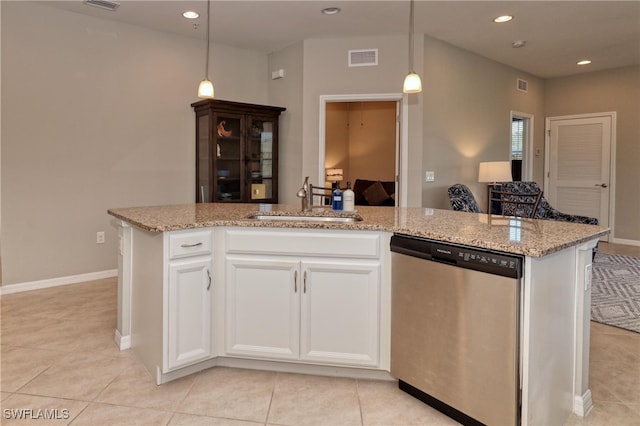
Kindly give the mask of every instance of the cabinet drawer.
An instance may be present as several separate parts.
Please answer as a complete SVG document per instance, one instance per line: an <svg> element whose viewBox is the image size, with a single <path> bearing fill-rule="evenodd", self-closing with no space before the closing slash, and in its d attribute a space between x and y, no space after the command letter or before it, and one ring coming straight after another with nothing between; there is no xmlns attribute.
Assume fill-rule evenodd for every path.
<svg viewBox="0 0 640 426"><path fill-rule="evenodd" d="M380 258L380 234L362 231L342 231L310 230L306 231L254 230L232 229L225 232L227 253L240 254L263 254L330 257L371 258Z"/></svg>
<svg viewBox="0 0 640 426"><path fill-rule="evenodd" d="M212 246L212 230L207 230L205 231L192 231L173 233L169 234L169 258L173 259L191 256L210 254Z"/></svg>

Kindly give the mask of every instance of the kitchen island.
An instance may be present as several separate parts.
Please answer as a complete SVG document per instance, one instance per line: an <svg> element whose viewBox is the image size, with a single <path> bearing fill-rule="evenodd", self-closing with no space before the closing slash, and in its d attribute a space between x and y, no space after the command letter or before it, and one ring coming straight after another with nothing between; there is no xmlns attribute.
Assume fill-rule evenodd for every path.
<svg viewBox="0 0 640 426"><path fill-rule="evenodd" d="M562 424L571 411L584 416L592 406L588 384L591 254L598 238L609 231L605 228L571 223L493 216L424 208L361 207L353 214L327 212L321 208L304 216L331 216L351 222L301 219L299 206L244 204L191 204L187 205L110 209L109 214L119 219L120 237L117 342L121 349L133 348L159 384L204 368L221 365L367 377L387 377L390 363L391 269L389 242L391 235L399 234L524 256L521 305L520 348L522 424ZM270 220L269 216L287 216L287 220Z"/></svg>

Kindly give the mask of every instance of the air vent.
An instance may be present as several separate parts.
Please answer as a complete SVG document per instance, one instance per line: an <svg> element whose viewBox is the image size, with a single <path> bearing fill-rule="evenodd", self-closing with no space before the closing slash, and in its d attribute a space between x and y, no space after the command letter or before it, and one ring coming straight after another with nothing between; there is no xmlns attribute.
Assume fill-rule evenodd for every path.
<svg viewBox="0 0 640 426"><path fill-rule="evenodd" d="M378 66L378 49L365 49L363 50L349 50L348 55L348 67L371 66Z"/></svg>
<svg viewBox="0 0 640 426"><path fill-rule="evenodd" d="M120 3L110 1L106 0L84 0L84 4L97 7L103 9L114 11L120 6Z"/></svg>
<svg viewBox="0 0 640 426"><path fill-rule="evenodd" d="M527 93L528 91L528 81L518 78L517 81L517 90Z"/></svg>

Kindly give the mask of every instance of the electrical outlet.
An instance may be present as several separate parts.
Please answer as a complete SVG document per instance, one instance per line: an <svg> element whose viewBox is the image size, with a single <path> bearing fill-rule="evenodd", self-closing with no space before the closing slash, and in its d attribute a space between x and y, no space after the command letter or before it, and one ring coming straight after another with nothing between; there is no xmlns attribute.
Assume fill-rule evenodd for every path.
<svg viewBox="0 0 640 426"><path fill-rule="evenodd" d="M97 244L101 244L105 243L105 232L103 231L98 231L96 235L96 242Z"/></svg>
<svg viewBox="0 0 640 426"><path fill-rule="evenodd" d="M434 182L435 180L435 172L433 171L426 171L425 174L425 182Z"/></svg>

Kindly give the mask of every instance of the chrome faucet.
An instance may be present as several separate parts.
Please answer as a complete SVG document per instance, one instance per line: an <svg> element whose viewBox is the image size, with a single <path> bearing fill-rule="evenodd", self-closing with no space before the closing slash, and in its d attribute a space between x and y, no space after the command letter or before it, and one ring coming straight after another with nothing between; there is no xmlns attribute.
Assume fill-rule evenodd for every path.
<svg viewBox="0 0 640 426"><path fill-rule="evenodd" d="M327 196L324 192L314 192L314 189L320 191L329 191L331 194L332 188L320 187L316 186L315 188L309 181L309 177L307 176L302 186L298 191L296 195L301 199L301 207L303 212L311 212L313 207L313 195Z"/></svg>
<svg viewBox="0 0 640 426"><path fill-rule="evenodd" d="M301 207L303 212L311 211L312 205L312 185L308 181L310 177L306 176L303 185L297 192L297 197L301 198Z"/></svg>

